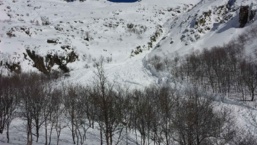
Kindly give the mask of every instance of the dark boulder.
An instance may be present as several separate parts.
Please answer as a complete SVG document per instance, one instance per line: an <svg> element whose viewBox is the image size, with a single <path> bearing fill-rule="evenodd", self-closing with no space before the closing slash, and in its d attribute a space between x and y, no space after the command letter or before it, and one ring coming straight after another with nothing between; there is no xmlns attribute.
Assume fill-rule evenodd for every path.
<svg viewBox="0 0 257 145"><path fill-rule="evenodd" d="M47 43L57 44L59 40L57 39L47 39Z"/></svg>

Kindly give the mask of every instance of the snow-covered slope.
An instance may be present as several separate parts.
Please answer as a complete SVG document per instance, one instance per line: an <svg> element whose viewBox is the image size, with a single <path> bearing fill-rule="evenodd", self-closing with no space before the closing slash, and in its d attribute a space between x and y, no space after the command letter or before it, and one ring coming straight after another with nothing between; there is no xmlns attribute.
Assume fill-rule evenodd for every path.
<svg viewBox="0 0 257 145"><path fill-rule="evenodd" d="M10 66L16 66L21 68L21 71L40 71L35 65L43 65L45 72L56 70L60 71L60 64L49 65L48 59L57 56L60 61L69 69L69 77L64 78L64 82L71 83L89 84L94 81L95 71L95 65L102 57L105 63L104 67L109 80L117 84L127 88L142 88L154 84L162 83L166 79L147 67L151 58L157 55L161 57L171 57L177 54L182 55L205 48L223 44L233 39L250 27L257 24L257 16L247 24L245 28L239 28L239 14L240 6L245 5L252 5L252 10L257 9L257 0L144 0L133 3L113 3L106 0L87 0L84 2L77 1L69 3L62 0L0 0L0 73L10 73ZM234 113L239 111L238 121L244 127L251 128L246 121L249 116L248 108L239 103L229 100L223 104L219 105L234 109ZM43 58L42 64L36 64L37 60L33 60L33 56ZM100 143L94 137L98 132L90 131L93 142ZM253 41L249 48L250 49L256 48L257 42ZM14 126L19 126L19 120L15 122ZM45 69L48 65L51 69ZM34 55L30 57L29 52ZM256 110L251 110L256 113Z"/></svg>
<svg viewBox="0 0 257 145"><path fill-rule="evenodd" d="M246 28L239 28L240 27L239 18L240 6L248 6L256 13L257 6L257 2L252 0L202 0L189 11L178 17L174 19L171 19L165 23L166 33L162 41L160 41L158 46L154 51L153 55L159 55L163 54L168 55L176 53L183 54L191 52L197 50L205 48L209 48L214 46L221 45L227 43L238 36L240 34L249 26L256 22L256 15L246 26Z"/></svg>
<svg viewBox="0 0 257 145"><path fill-rule="evenodd" d="M124 82L132 82L132 84L148 84L154 82L148 75L144 69L141 61L145 54L150 52L149 50L157 43L155 42L150 42L150 37L156 34L156 42L160 39L163 34L162 26L168 19L172 19L191 9L200 0L186 1L176 0L171 2L168 0L157 1L153 0L146 0L134 3L114 3L104 0L97 1L93 0L88 0L82 3L78 2L67 3L61 0L29 0L28 1L16 0L10 1L0 0L0 20L1 24L0 39L0 52L2 64L20 64L22 71L38 70L33 67L34 62L28 57L24 57L27 53L26 50L34 51L36 55L44 57L48 54L52 56L56 55L66 57L73 51L78 57L75 62L67 64L72 73L71 79L75 81L83 81L92 78L93 63L101 57L107 62L106 66L110 71L110 77L115 79L118 75ZM137 78L145 78L146 81L140 83L134 80L140 80ZM145 53L134 58L131 57L142 51ZM50 69L58 69L57 64ZM5 65L1 70L6 73ZM75 76L81 72L79 79ZM51 39L54 42L50 43ZM47 65L46 61L43 62Z"/></svg>
<svg viewBox="0 0 257 145"><path fill-rule="evenodd" d="M256 1L252 0L200 0L176 0L171 2L168 0L157 1L153 0L148 0L132 3L114 3L104 0L88 0L84 2L74 2L70 3L60 0L39 0L35 1L31 0L26 1L18 0L8 1L0 0L0 30L0 51L1 71L5 73L10 70L6 69L6 61L9 65L17 64L21 66L22 71L38 71L33 65L34 61L30 57L26 57L27 50L34 51L36 55L43 57L45 68L48 64L46 58L47 54L52 56L58 55L60 59L71 71L71 80L76 81L84 82L93 76L94 64L101 56L106 62L107 71L110 73L110 78L117 81L116 77L120 76L120 83L131 82L134 84L150 84L157 81L148 72L144 67L141 60L148 54L148 59L156 55L164 56L174 55L174 53L182 54L187 53L192 51L225 43L236 37L245 30L239 27L239 10L241 5L253 5L252 9L256 9ZM46 71L58 69L58 64L56 64ZM74 60L68 62L71 53L74 53ZM142 81L141 78L145 78L143 83L138 83L136 80ZM84 75L79 75L80 80L76 75L80 73ZM255 22L253 20L248 25Z"/></svg>

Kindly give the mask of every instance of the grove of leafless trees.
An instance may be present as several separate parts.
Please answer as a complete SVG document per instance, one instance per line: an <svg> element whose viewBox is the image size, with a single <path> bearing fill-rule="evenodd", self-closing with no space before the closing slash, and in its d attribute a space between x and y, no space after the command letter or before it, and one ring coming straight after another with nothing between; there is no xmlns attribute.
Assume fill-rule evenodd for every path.
<svg viewBox="0 0 257 145"><path fill-rule="evenodd" d="M257 38L256 33L250 33L247 35L241 35L237 40L223 46L205 49L201 52L195 52L183 57L176 57L172 62L164 61L165 65L172 65L171 75L180 82L185 82L190 85L184 87L170 86L155 86L147 87L142 90L131 90L118 87L113 83L109 82L105 74L102 62L96 63L95 82L88 86L84 86L76 84L61 84L62 81L58 78L35 73L14 74L9 76L4 76L0 74L0 134L6 133L7 142L11 142L10 134L10 130L15 132L16 128L11 128L12 121L17 118L21 119L25 125L27 145L34 145L32 144L43 140L45 145L55 144L60 145L60 138L63 130L68 129L71 135L73 144L80 145L88 144L88 130L95 129L99 131L99 139L100 145L108 145L129 144L129 133L135 136L135 144L146 145L152 144L157 145L222 145L226 144L233 145L245 145L247 144L256 145L257 142L251 133L246 134L236 128L230 113L231 111L225 108L215 109L212 93L216 93L226 96L241 96L242 100L254 100L257 86L257 66L255 62L254 55L246 58L244 52L244 45L253 38ZM164 65L159 62L155 64L160 68ZM252 32L257 32L257 29L253 29ZM59 85L55 85L57 81Z"/></svg>
<svg viewBox="0 0 257 145"><path fill-rule="evenodd" d="M9 142L11 142L9 130L15 130L15 128L10 128L13 119L18 118L22 119L25 123L27 141L27 145L31 145L40 139L45 141L45 145L55 144L59 145L61 136L63 129L69 129L72 137L73 144L80 145L88 143L87 138L88 129L95 129L99 130L100 145L104 144L108 145L129 143L128 134L135 134L137 144L146 145L153 143L157 145L161 144L166 145L175 144L184 145L227 144L238 145L246 139L238 139L239 135L228 110L215 111L211 97L207 94L195 87L189 87L186 89L180 89L168 87L149 87L143 90L124 90L107 81L102 64L97 64L96 79L94 85L90 86L83 86L75 84L64 84L57 87L52 86L56 79L39 74L31 73L9 76L0 76L0 126L1 133L5 133ZM246 141L255 142L251 138ZM56 139L51 138L54 135Z"/></svg>

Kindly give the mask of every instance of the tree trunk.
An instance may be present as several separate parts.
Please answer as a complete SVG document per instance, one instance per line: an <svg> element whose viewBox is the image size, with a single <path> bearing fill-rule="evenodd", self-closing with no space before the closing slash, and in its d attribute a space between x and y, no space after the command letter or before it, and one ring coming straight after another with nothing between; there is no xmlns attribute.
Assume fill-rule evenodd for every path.
<svg viewBox="0 0 257 145"><path fill-rule="evenodd" d="M102 128L100 126L100 141L101 139L100 145L103 145L103 139Z"/></svg>
<svg viewBox="0 0 257 145"><path fill-rule="evenodd" d="M255 89L252 89L252 96L251 101L254 101L254 93Z"/></svg>
<svg viewBox="0 0 257 145"><path fill-rule="evenodd" d="M80 138L78 132L79 132L78 129L77 124L75 130L76 141L77 143L75 144L79 145L79 144L80 140L79 142Z"/></svg>
<svg viewBox="0 0 257 145"><path fill-rule="evenodd" d="M106 145L110 145L109 142L109 134L108 136L109 132L108 134L108 128L105 132L106 144Z"/></svg>
<svg viewBox="0 0 257 145"><path fill-rule="evenodd" d="M126 145L128 145L128 132L127 128L128 128L126 124Z"/></svg>
<svg viewBox="0 0 257 145"><path fill-rule="evenodd" d="M72 114L71 127L72 134L73 144L76 144L75 137L74 124L74 118Z"/></svg>
<svg viewBox="0 0 257 145"><path fill-rule="evenodd" d="M40 127L38 123L38 122L37 120L36 127L36 142L38 142L39 136L39 131Z"/></svg>
<svg viewBox="0 0 257 145"><path fill-rule="evenodd" d="M0 127L0 134L4 133L3 132L3 127Z"/></svg>
<svg viewBox="0 0 257 145"><path fill-rule="evenodd" d="M168 133L167 129L168 131L168 125L166 121L165 126L165 135L166 141L166 145L169 145Z"/></svg>
<svg viewBox="0 0 257 145"><path fill-rule="evenodd" d="M10 140L9 136L9 132L10 122L8 122L7 125L7 130L6 134L7 138L7 142L8 144Z"/></svg>
<svg viewBox="0 0 257 145"><path fill-rule="evenodd" d="M48 135L47 124L47 120L45 120L45 145L48 145Z"/></svg>
<svg viewBox="0 0 257 145"><path fill-rule="evenodd" d="M52 122L51 127L49 134L49 140L48 145L52 144L51 143L51 140L53 128L53 124Z"/></svg>
<svg viewBox="0 0 257 145"><path fill-rule="evenodd" d="M60 136L61 132L61 129L57 131L57 145L59 145Z"/></svg>
<svg viewBox="0 0 257 145"><path fill-rule="evenodd" d="M112 131L108 132L111 134L109 135L110 141L110 145L112 145L113 140L112 139Z"/></svg>
<svg viewBox="0 0 257 145"><path fill-rule="evenodd" d="M32 126L31 121L33 120L28 119L27 124L27 145L32 145Z"/></svg>

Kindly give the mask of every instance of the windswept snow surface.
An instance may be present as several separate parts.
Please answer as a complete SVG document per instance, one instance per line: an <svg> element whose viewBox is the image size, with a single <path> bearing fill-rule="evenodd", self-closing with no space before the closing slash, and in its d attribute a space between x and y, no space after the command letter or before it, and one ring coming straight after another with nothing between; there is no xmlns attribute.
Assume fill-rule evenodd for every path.
<svg viewBox="0 0 257 145"><path fill-rule="evenodd" d="M43 56L50 54L57 54L60 56L66 56L71 50L63 50L60 46L69 45L79 57L75 62L67 64L71 70L69 77L64 78L65 83L79 83L84 85L93 84L96 69L93 65L102 57L105 61L104 68L109 81L126 88L135 88L142 89L146 86L157 84L165 81L166 77L154 72L148 66L147 61L155 55L172 57L176 54L183 55L199 49L200 50L206 47L210 47L228 42L240 34L249 26L257 23L254 21L248 24L246 28L239 29L238 25L239 6L253 3L256 8L257 0L237 0L229 10L221 6L227 5L228 0L143 0L133 3L116 3L105 0L87 0L84 2L77 1L68 3L62 0L0 0L0 63L20 63L22 71L38 71L33 66L33 62L29 59L24 58L27 49L35 51L36 54ZM256 133L256 131L249 122L252 113L256 116L256 109L250 104L238 103L237 101L229 100L218 100L217 107L226 107L231 109L235 117L238 126ZM26 135L23 122L17 118L11 125L21 131L11 130L11 144L15 145L20 144L24 144ZM88 140L90 145L99 144L98 130L89 130ZM61 145L72 144L69 133L66 129L61 136ZM156 42L152 42L153 48L148 47L149 40L161 26L162 31L158 36ZM0 144L5 145L6 140L4 135L0 135ZM59 39L56 44L47 43L47 39ZM131 54L137 47L143 51L138 54ZM201 24L195 25L195 21L201 21L201 17L206 19ZM7 69L0 66L0 71L7 74ZM130 144L135 144L135 136L132 135ZM248 49L256 48L257 44L255 41ZM129 29L132 23L134 29ZM58 69L57 66L52 69Z"/></svg>

